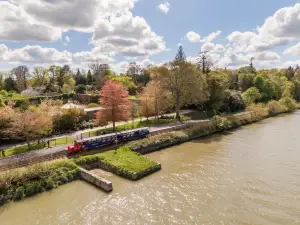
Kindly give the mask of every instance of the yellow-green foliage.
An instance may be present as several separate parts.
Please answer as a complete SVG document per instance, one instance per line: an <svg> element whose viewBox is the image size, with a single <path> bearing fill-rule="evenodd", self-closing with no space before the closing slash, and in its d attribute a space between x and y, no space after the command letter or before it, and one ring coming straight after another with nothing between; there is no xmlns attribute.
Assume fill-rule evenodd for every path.
<svg viewBox="0 0 300 225"><path fill-rule="evenodd" d="M278 101L273 100L269 102L268 101L267 108L268 106L268 111L270 115L274 115L282 113L287 111L287 108L279 103Z"/></svg>
<svg viewBox="0 0 300 225"><path fill-rule="evenodd" d="M294 111L297 107L295 100L292 99L288 97L284 97L279 100L279 104L283 107L287 109L287 111L292 112L290 111Z"/></svg>

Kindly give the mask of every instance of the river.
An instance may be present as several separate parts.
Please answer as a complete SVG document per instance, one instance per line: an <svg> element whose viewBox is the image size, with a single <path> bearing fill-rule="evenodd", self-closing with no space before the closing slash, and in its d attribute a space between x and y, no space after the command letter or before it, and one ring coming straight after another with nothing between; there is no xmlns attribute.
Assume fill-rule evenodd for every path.
<svg viewBox="0 0 300 225"><path fill-rule="evenodd" d="M0 225L70 224L74 225L87 224L200 224L254 224L258 225L279 224L284 225L293 224L300 224L300 147L299 143L300 112L272 118L227 132L221 135L215 135L193 141L158 152L152 153L147 156L162 164L162 170L134 183L114 175L108 178L113 182L114 191L109 194L100 191L92 186L81 181L71 183L54 190L20 202L11 203L0 208Z"/></svg>

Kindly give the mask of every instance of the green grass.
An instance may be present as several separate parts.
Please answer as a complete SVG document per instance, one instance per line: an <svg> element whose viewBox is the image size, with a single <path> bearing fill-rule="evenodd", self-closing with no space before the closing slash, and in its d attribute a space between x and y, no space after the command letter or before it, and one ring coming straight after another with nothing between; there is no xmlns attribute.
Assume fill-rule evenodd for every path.
<svg viewBox="0 0 300 225"><path fill-rule="evenodd" d="M75 162L80 165L98 160L102 163L103 163L111 167L115 167L123 171L125 171L129 173L137 173L156 165L157 165L157 163L147 158L136 152L130 150L128 147L124 146L116 150L106 152L95 155L82 157L75 159Z"/></svg>
<svg viewBox="0 0 300 225"><path fill-rule="evenodd" d="M9 156L23 153L36 150L40 150L43 149L43 143L41 140L40 144L36 143L32 143L31 146L32 149L30 150L28 149L28 145L21 145L19 146L6 149L5 148L5 153L6 157ZM54 140L53 139L50 143L51 148L52 147L60 145L71 144L74 142L74 138L72 137L67 137L67 140L66 137L56 138L56 144Z"/></svg>
<svg viewBox="0 0 300 225"><path fill-rule="evenodd" d="M144 120L145 121L135 121L134 123L130 122L129 122L125 124L116 126L115 132L119 132L127 130L135 129L139 128L155 126L160 125L173 123L178 121L175 119L161 119L158 121L154 119L152 119L148 121ZM101 129L88 132L84 132L83 135L85 137L89 136L90 137L106 134L111 133L113 133L113 128L101 128Z"/></svg>

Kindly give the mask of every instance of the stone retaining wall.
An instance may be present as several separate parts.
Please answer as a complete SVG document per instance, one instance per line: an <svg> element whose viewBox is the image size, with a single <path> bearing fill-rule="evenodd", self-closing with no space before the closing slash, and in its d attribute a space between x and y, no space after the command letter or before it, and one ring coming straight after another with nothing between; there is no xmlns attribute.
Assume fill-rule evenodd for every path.
<svg viewBox="0 0 300 225"><path fill-rule="evenodd" d="M108 192L112 191L113 189L112 183L109 181L94 174L82 168L80 168L80 174L81 178L89 183L90 183L96 186L97 187L102 189Z"/></svg>
<svg viewBox="0 0 300 225"><path fill-rule="evenodd" d="M138 180L144 177L161 169L161 164L157 164L157 165L151 167L137 173L131 173L127 171L121 169L117 167L112 166L101 162L99 161L96 161L85 164L81 164L80 166L85 169L88 170L96 169L99 168L104 170L118 175L125 178L132 180Z"/></svg>

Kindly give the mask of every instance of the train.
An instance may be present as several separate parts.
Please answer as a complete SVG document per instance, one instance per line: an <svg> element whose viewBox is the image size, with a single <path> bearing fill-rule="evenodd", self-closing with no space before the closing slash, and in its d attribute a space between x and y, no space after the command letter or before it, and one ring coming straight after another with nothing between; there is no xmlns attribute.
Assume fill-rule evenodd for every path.
<svg viewBox="0 0 300 225"><path fill-rule="evenodd" d="M103 147L119 143L122 143L147 137L150 133L150 132L149 128L139 128L141 129L136 129L127 131L114 133L105 135L98 136L74 141L74 144L67 147L67 150L69 154L73 154L79 152Z"/></svg>

